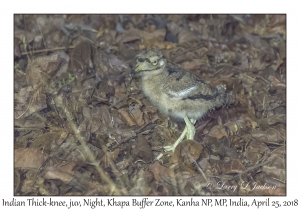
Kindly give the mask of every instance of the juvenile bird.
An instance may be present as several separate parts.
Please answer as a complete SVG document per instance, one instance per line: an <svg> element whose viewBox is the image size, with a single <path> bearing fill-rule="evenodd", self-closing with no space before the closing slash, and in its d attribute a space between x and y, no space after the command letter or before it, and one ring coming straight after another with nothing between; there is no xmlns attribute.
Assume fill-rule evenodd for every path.
<svg viewBox="0 0 300 210"><path fill-rule="evenodd" d="M174 151L177 145L183 140L185 136L192 141L195 135L195 129L194 125L197 119L201 118L210 110L233 103L234 99L232 95L225 92L226 88L225 85L218 85L215 90L209 88L207 84L189 71L182 69L180 66L169 63L161 51L153 49L143 51L136 55L136 64L135 69L130 73L141 77L141 83L142 91L151 102L155 106L164 114L172 119L182 121L184 120L186 125L182 133L175 143L171 146L166 146L163 148L167 151Z"/></svg>

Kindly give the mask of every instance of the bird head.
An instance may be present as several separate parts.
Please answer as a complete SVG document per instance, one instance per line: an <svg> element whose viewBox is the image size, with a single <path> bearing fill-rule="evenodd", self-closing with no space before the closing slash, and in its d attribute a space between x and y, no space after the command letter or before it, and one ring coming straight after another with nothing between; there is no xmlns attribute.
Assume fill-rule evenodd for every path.
<svg viewBox="0 0 300 210"><path fill-rule="evenodd" d="M167 62L165 57L164 56L161 51L154 49L150 49L152 50L147 50L143 51L136 55L136 65L134 69L131 73L133 75L139 75L143 77L144 76L150 75L159 74L164 70L164 66L165 67Z"/></svg>

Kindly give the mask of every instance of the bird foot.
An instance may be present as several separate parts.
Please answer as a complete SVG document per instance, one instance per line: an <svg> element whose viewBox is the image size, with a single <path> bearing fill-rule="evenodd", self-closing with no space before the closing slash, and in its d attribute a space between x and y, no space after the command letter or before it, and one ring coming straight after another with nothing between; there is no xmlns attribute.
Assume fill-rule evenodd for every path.
<svg viewBox="0 0 300 210"><path fill-rule="evenodd" d="M165 146L163 147L164 151L170 152L170 151L174 152L177 145L173 144L172 146Z"/></svg>
<svg viewBox="0 0 300 210"><path fill-rule="evenodd" d="M186 125L181 135L180 136L173 145L169 146L167 146L163 147L165 151L170 151L174 152L178 144L186 137L190 140L193 140L195 135L195 130L194 125L196 121L195 119L190 119L190 120L186 117L184 118Z"/></svg>
<svg viewBox="0 0 300 210"><path fill-rule="evenodd" d="M187 126L186 126L183 131L181 135L180 136L172 146L165 146L162 148L166 151L170 151L174 152L175 150L175 149L179 143L183 140L187 133Z"/></svg>

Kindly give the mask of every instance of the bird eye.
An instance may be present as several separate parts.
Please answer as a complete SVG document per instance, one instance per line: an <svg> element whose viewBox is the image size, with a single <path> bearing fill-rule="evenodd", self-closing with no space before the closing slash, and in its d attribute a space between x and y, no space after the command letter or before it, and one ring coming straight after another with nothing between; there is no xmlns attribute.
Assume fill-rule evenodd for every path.
<svg viewBox="0 0 300 210"><path fill-rule="evenodd" d="M151 63L156 66L158 64L157 60L156 60Z"/></svg>
<svg viewBox="0 0 300 210"><path fill-rule="evenodd" d="M137 62L144 62L144 59L140 58L136 59L139 61Z"/></svg>

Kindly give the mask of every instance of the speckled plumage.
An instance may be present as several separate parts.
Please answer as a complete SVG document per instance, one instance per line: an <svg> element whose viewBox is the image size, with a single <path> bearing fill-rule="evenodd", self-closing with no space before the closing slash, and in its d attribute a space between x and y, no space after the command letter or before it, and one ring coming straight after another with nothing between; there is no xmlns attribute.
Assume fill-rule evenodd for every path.
<svg viewBox="0 0 300 210"><path fill-rule="evenodd" d="M186 116L190 119L194 119L196 120L202 117L208 111L215 108L220 107L225 104L229 104L233 102L233 97L225 92L226 89L224 85L217 86L217 89L213 90L203 81L189 71L183 69L179 66L168 63L161 52L157 50L151 50L147 51L143 51L136 56L137 64L136 68L140 67L142 68L134 71L134 73L140 75L142 79L142 89L144 93L159 110L166 115L176 119L181 120ZM155 66L149 62L151 57L152 61L157 60L157 65Z"/></svg>
<svg viewBox="0 0 300 210"><path fill-rule="evenodd" d="M136 66L132 73L141 77L141 85L143 92L149 99L161 112L170 117L179 120L184 120L186 123L186 127L185 131L188 138L193 138L195 133L193 125L196 120L202 117L210 110L232 103L234 99L232 95L225 92L226 88L225 85L218 85L216 89L212 89L203 81L189 71L182 69L180 66L172 64L166 60L161 51L153 49L144 51L143 51L136 55ZM174 150L178 142L170 149ZM181 136L178 140L180 142L184 137Z"/></svg>

